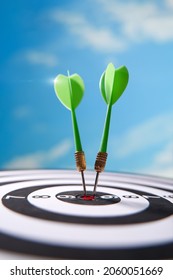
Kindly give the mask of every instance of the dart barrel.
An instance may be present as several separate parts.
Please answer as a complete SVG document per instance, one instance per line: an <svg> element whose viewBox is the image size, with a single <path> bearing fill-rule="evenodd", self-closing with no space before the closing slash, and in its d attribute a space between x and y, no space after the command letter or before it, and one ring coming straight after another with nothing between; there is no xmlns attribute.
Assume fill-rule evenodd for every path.
<svg viewBox="0 0 173 280"><path fill-rule="evenodd" d="M86 164L85 155L83 151L78 151L76 152L75 153L75 158L77 170L80 172L86 170Z"/></svg>
<svg viewBox="0 0 173 280"><path fill-rule="evenodd" d="M98 152L95 163L95 168L96 172L101 172L103 171L105 167L108 154L105 152Z"/></svg>

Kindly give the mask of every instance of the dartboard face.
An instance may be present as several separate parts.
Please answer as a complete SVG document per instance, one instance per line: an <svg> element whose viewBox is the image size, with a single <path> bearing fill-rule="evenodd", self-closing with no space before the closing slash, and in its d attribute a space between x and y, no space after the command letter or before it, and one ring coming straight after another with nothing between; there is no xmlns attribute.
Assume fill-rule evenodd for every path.
<svg viewBox="0 0 173 280"><path fill-rule="evenodd" d="M87 191L88 198L84 197L82 190L80 174L76 171L70 170L25 170L21 171L0 171L0 249L22 253L56 258L85 259L147 259L168 258L173 257L173 180L154 177L143 176L131 174L109 173L104 172L100 174L98 187L96 196L92 197L93 185L95 177L95 172L85 172Z"/></svg>

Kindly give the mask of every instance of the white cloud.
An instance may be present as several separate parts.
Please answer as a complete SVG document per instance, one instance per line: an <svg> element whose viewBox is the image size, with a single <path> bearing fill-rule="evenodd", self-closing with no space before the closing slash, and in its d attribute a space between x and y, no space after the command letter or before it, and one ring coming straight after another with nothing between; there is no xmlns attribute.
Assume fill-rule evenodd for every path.
<svg viewBox="0 0 173 280"><path fill-rule="evenodd" d="M110 139L110 147L114 147L111 150L111 156L113 156L117 159L124 159L125 161L129 161L128 157L133 156L137 156L142 159L144 157L145 159L145 152L147 153L148 161L147 165L143 164L143 166L139 168L137 165L134 169L135 173L148 174L173 178L173 125L172 127L173 119L173 113L169 112L149 119L142 123L138 125L133 127L126 132L122 135L117 136ZM141 162L141 160L138 161Z"/></svg>
<svg viewBox="0 0 173 280"><path fill-rule="evenodd" d="M166 144L166 148L165 146L164 149L159 152L155 157L155 162L159 165L168 165L172 164L173 166L173 139L172 142L167 145Z"/></svg>
<svg viewBox="0 0 173 280"><path fill-rule="evenodd" d="M116 34L111 31L111 29L101 27L97 27L91 24L84 15L80 14L80 15L76 13L63 10L54 10L50 12L49 13L49 18L55 22L64 24L67 27L71 34L74 34L78 39L78 45L88 46L98 51L108 52L115 51L121 51L125 48L125 44L124 40L120 39Z"/></svg>
<svg viewBox="0 0 173 280"><path fill-rule="evenodd" d="M18 119L22 119L27 118L31 115L31 109L29 107L23 106L19 106L21 107L17 107L13 112L13 114L14 118Z"/></svg>
<svg viewBox="0 0 173 280"><path fill-rule="evenodd" d="M31 154L26 155L22 156L19 156L11 160L5 164L4 168L11 169L16 169L39 168L45 167L52 162L64 156L68 153L72 146L72 144L70 140L64 140L63 142L59 144L47 151L42 151Z"/></svg>
<svg viewBox="0 0 173 280"><path fill-rule="evenodd" d="M166 143L172 140L173 138L173 125L172 127L173 119L173 114L172 112L170 113L166 113L162 115L156 116L130 129L125 133L124 134L117 137L117 136L114 137L110 139L110 146L112 146L117 147L112 152L116 158L124 158L136 153L143 151L158 144Z"/></svg>
<svg viewBox="0 0 173 280"><path fill-rule="evenodd" d="M44 123L36 123L32 125L34 133L35 134L36 133L40 134L44 133L48 133L48 125Z"/></svg>
<svg viewBox="0 0 173 280"><path fill-rule="evenodd" d="M31 64L38 65L46 66L49 67L53 67L57 65L57 57L53 54L46 52L35 50L27 50L20 55L22 60L24 60Z"/></svg>
<svg viewBox="0 0 173 280"><path fill-rule="evenodd" d="M62 24L67 28L68 32L75 36L78 46L89 47L97 51L111 53L123 51L128 48L130 44L144 41L145 40L159 42L173 41L173 0L166 0L161 3L157 1L145 1L147 2L138 1L102 0L96 0L94 3L92 2L93 7L92 16L94 15L94 20L90 19L84 11L78 12L71 10L61 10L57 8L47 12L47 17L53 21L53 22ZM102 24L100 24L100 18L103 17ZM91 4L90 0L89 4Z"/></svg>
<svg viewBox="0 0 173 280"><path fill-rule="evenodd" d="M156 1L148 2L133 1L127 2L116 0L97 0L98 4L102 6L102 10L107 14L108 18L112 20L112 22L120 25L120 37L124 37L130 42L145 40L147 39L159 42L163 42L173 40L173 4L171 0L168 0L160 4Z"/></svg>
<svg viewBox="0 0 173 280"><path fill-rule="evenodd" d="M169 7L167 8L173 8L173 0L165 0L165 4Z"/></svg>
<svg viewBox="0 0 173 280"><path fill-rule="evenodd" d="M142 173L155 175L173 178L173 140L165 146L164 145L163 149L155 154L152 160L148 166L137 170L137 172Z"/></svg>

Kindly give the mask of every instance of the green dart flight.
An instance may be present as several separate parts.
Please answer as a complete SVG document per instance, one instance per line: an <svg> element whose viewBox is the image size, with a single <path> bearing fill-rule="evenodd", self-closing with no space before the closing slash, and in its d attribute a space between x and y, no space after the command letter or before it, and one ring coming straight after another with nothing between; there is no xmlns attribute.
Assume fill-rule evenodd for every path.
<svg viewBox="0 0 173 280"><path fill-rule="evenodd" d="M83 98L84 92L85 86L84 88L84 83L81 77L77 74L69 75L69 71L67 76L60 74L55 78L54 83L54 87L56 95L60 101L65 107L71 111L72 122L74 138L75 147L76 153L75 151L75 156L77 169L81 172L84 191L85 195L86 193L86 189L85 185L84 174L83 173L86 168L85 156L83 151L82 148L78 126L76 117L75 110L78 106Z"/></svg>
<svg viewBox="0 0 173 280"><path fill-rule="evenodd" d="M120 68L115 69L114 65L111 62L107 67L105 72L102 74L99 85L102 96L107 105L107 111L105 121L102 138L101 141L100 149L97 155L95 163L95 169L97 173L96 176L94 188L94 193L95 195L98 179L99 173L103 171L106 163L107 155L107 148L109 132L111 116L112 107L120 97L124 91L128 83L129 76L127 68L125 66L121 66Z"/></svg>

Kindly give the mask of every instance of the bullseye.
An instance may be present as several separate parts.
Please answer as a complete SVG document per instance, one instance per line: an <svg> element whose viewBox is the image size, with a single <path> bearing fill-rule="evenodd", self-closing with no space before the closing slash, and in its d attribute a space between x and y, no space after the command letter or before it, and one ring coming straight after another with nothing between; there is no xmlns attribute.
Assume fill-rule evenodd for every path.
<svg viewBox="0 0 173 280"><path fill-rule="evenodd" d="M96 199L94 198L97 198L93 195L84 195L80 196L80 198L86 201L90 200L89 201Z"/></svg>

